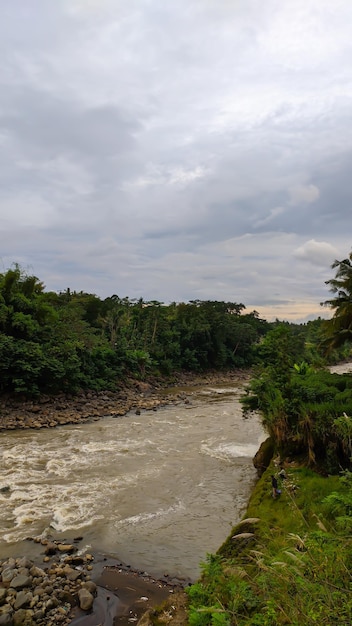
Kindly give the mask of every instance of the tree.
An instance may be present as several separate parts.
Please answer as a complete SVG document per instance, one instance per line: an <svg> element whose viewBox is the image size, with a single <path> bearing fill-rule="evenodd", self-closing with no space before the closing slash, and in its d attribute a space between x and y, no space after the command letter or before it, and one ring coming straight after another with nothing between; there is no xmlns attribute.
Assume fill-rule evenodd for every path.
<svg viewBox="0 0 352 626"><path fill-rule="evenodd" d="M336 295L334 297L322 303L322 305L330 307L334 312L332 319L327 321L325 325L326 339L325 344L328 351L338 348L347 342L352 342L352 251L347 258L341 261L335 260L331 267L337 269L335 277L325 282L330 286L330 292Z"/></svg>

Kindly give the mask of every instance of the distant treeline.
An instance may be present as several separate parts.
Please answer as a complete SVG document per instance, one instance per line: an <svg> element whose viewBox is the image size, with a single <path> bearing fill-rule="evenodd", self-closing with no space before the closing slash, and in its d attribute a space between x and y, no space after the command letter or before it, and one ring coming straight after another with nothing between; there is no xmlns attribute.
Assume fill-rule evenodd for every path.
<svg viewBox="0 0 352 626"><path fill-rule="evenodd" d="M66 290L59 293L45 290L45 286L37 277L29 275L16 265L0 275L0 392L33 395L63 391L74 393L81 389L114 389L124 377L130 376L142 379L149 375L168 376L176 371L201 371L235 368L247 368L259 361L264 361L269 357L260 346L265 335L275 327L283 325L291 338L293 357L297 360L306 359L311 363L320 359L318 347L322 323L320 319L301 325L276 322L272 324L260 318L255 310L247 314L243 303L216 301L196 301L166 304L156 301L133 300L113 295L103 300L93 294Z"/></svg>
<svg viewBox="0 0 352 626"><path fill-rule="evenodd" d="M74 392L80 389L113 389L124 376L143 378L149 374L166 375L178 370L201 371L212 369L248 367L254 362L255 347L271 326L255 312L246 314L244 305L230 302L198 301L166 305L156 301L132 300L114 295L103 300L95 295L67 290L60 293L45 290L45 286L37 277L29 275L17 265L0 275L0 393L14 393L33 395L41 393Z"/></svg>

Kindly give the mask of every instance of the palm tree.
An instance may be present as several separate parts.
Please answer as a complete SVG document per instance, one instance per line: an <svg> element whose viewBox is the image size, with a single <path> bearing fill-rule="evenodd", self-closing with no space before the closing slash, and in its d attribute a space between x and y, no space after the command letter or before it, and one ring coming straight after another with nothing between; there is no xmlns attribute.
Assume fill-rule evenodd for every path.
<svg viewBox="0 0 352 626"><path fill-rule="evenodd" d="M352 342L352 251L347 258L341 261L335 260L331 267L337 269L335 277L325 282L330 286L330 292L336 295L334 297L322 303L322 305L327 306L334 310L334 314L332 318L325 323L326 339L326 343L328 351L341 346L347 342Z"/></svg>

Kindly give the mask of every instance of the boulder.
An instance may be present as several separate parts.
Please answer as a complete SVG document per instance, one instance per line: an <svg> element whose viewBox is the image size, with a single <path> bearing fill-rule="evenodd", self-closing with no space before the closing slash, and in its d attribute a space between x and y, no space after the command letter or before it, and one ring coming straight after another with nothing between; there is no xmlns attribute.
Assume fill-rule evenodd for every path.
<svg viewBox="0 0 352 626"><path fill-rule="evenodd" d="M268 467L273 457L274 451L274 443L271 437L269 437L261 444L259 449L254 457L253 462L254 466L257 470L258 476L260 477Z"/></svg>
<svg viewBox="0 0 352 626"><path fill-rule="evenodd" d="M13 622L14 626L32 626L33 624L32 615L33 615L32 611L27 610L23 609L18 609L20 610L16 611L13 617Z"/></svg>
<svg viewBox="0 0 352 626"><path fill-rule="evenodd" d="M97 586L93 581L89 580L83 583L82 584L82 588L84 588L88 590L91 594L95 595L97 590Z"/></svg>
<svg viewBox="0 0 352 626"><path fill-rule="evenodd" d="M18 559L17 566L19 568L24 568L29 569L31 568L33 564L32 563L27 557L23 557L23 558Z"/></svg>
<svg viewBox="0 0 352 626"><path fill-rule="evenodd" d="M63 572L68 580L71 581L75 581L82 576L82 572L79 570L71 568L67 563L63 569Z"/></svg>
<svg viewBox="0 0 352 626"><path fill-rule="evenodd" d="M17 593L17 595L14 604L14 609L16 610L27 607L29 606L33 598L33 596L31 592L27 590L22 590Z"/></svg>
<svg viewBox="0 0 352 626"><path fill-rule="evenodd" d="M78 593L79 605L82 611L89 611L92 607L93 606L94 598L92 594L85 588L81 588Z"/></svg>
<svg viewBox="0 0 352 626"><path fill-rule="evenodd" d="M32 579L32 577L24 574L19 574L12 579L10 583L10 587L14 588L12 589L20 590L31 585Z"/></svg>
<svg viewBox="0 0 352 626"><path fill-rule="evenodd" d="M45 550L45 555L52 555L56 554L57 550L57 546L56 544L52 542L48 542L46 545Z"/></svg>
<svg viewBox="0 0 352 626"><path fill-rule="evenodd" d="M73 545L71 544L58 544L57 549L61 552L71 553L78 549Z"/></svg>
<svg viewBox="0 0 352 626"><path fill-rule="evenodd" d="M15 576L16 578L17 573L18 573L17 569L16 569L9 567L6 566L3 570L1 574L2 582L5 583L10 583Z"/></svg>

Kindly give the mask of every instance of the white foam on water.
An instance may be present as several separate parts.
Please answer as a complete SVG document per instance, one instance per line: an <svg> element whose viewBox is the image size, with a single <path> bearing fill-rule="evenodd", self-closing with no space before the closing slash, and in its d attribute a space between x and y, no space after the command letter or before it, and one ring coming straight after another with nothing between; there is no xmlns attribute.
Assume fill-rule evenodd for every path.
<svg viewBox="0 0 352 626"><path fill-rule="evenodd" d="M123 444L119 441L111 441L109 442L105 441L103 442L93 441L82 444L81 449L81 453L92 455L110 453L115 452L113 453L119 452L122 444L125 447L133 447L133 442L123 442Z"/></svg>
<svg viewBox="0 0 352 626"><path fill-rule="evenodd" d="M184 504L180 501L178 501L177 504L171 506L165 509L159 509L156 511L147 513L147 512L135 515L122 519L115 523L115 527L119 528L132 525L133 526L141 526L151 521L159 521L176 512L180 511L185 510Z"/></svg>
<svg viewBox="0 0 352 626"><path fill-rule="evenodd" d="M139 482L142 482L150 478L156 478L160 473L160 468L154 467L142 467L140 470L122 474L117 477L113 478L107 477L107 482L105 486L108 492L116 492L117 489L122 489L129 486L134 485L136 486Z"/></svg>
<svg viewBox="0 0 352 626"><path fill-rule="evenodd" d="M253 458L256 453L258 449L258 444L245 444L231 443L221 444L217 446L213 447L207 443L203 443L201 446L201 453L205 454L214 458L230 462L237 458Z"/></svg>
<svg viewBox="0 0 352 626"><path fill-rule="evenodd" d="M226 387L222 388L216 387L217 388L208 387L208 388L201 391L200 390L200 395L207 395L205 396L212 395L234 395L239 393L240 389L237 387Z"/></svg>
<svg viewBox="0 0 352 626"><path fill-rule="evenodd" d="M101 512L103 508L103 503L101 495L92 489L92 485L65 487L61 488L57 486L53 489L33 490L32 497L25 502L19 497L20 504L14 507L11 512L6 510L2 511L7 524L11 523L12 528L8 528L8 532L3 537L6 542L14 542L23 540L26 536L36 534L38 527L50 526L57 531L64 532L89 526L98 520L104 517Z"/></svg>
<svg viewBox="0 0 352 626"><path fill-rule="evenodd" d="M154 445L154 442L147 439L142 440L140 439L125 438L114 441L110 441L108 446L104 443L100 444L96 442L90 442L82 445L81 451L90 463L94 457L103 458L106 456L116 456L135 455L140 456L145 455L145 445Z"/></svg>
<svg viewBox="0 0 352 626"><path fill-rule="evenodd" d="M79 507L73 505L58 507L54 512L50 525L53 529L59 532L66 532L72 530L77 530L87 526L91 526L98 520L104 519L104 515L96 513L97 514L92 514L90 507L84 506L81 502Z"/></svg>
<svg viewBox="0 0 352 626"><path fill-rule="evenodd" d="M33 495L33 490L24 490L20 488L21 489L13 489L10 494L8 500L10 500L12 505L12 503L16 503L17 501L21 502L25 502L27 501L32 502L34 494Z"/></svg>
<svg viewBox="0 0 352 626"><path fill-rule="evenodd" d="M32 473L26 477L28 483L19 485L17 474L12 482L13 490L6 494L0 494L1 509L0 514L0 525L5 533L3 539L7 542L11 543L23 540L27 536L38 533L38 528L49 525L58 532L76 531L92 525L99 520L104 519L102 512L106 506L106 502L114 499L121 490L129 489L150 479L156 480L160 472L159 468L152 466L143 466L136 471L126 472L118 476L112 477L108 472L97 480L96 475L78 474L72 471L74 464L70 462L66 463L65 459L56 459L47 463L47 469L40 473L40 482L35 482L35 478ZM70 477L70 482L65 484L63 478ZM50 479L50 475L56 477Z"/></svg>

